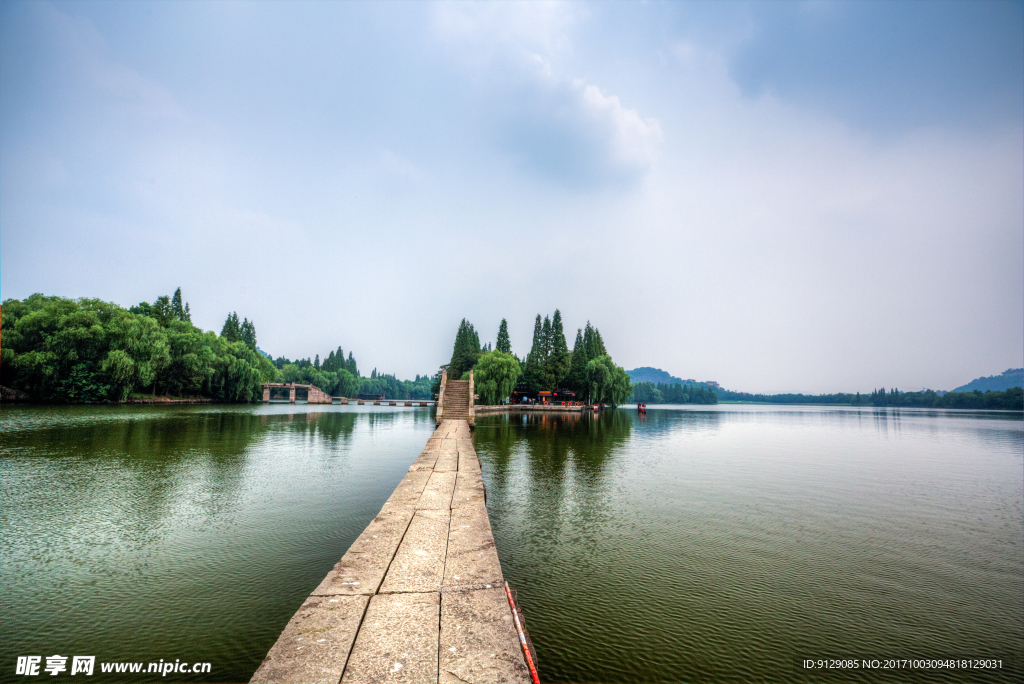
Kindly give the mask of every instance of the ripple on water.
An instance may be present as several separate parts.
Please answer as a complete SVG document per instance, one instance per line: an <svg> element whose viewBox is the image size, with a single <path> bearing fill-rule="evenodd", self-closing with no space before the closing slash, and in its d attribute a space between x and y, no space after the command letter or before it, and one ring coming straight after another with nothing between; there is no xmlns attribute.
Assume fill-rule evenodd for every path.
<svg viewBox="0 0 1024 684"><path fill-rule="evenodd" d="M825 410L736 412L719 409L713 414L651 410L643 423L631 411L576 421L481 419L476 432L477 449L483 462L492 524L505 575L518 591L545 681L604 682L659 681L791 681L805 676L793 668L797 656L992 655L1024 657L1024 530L1021 419L934 414L887 416L884 431L875 416ZM900 673L901 681L992 681L990 674ZM895 681L882 675L858 672L841 681Z"/></svg>

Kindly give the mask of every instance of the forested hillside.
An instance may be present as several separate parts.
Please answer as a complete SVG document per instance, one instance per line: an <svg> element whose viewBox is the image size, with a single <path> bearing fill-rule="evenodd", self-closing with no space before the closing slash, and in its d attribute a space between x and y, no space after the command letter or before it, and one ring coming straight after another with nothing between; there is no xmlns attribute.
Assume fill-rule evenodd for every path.
<svg viewBox="0 0 1024 684"><path fill-rule="evenodd" d="M997 391L1004 390L1015 387L1024 387L1024 368L1011 368L998 375L984 377L980 377L962 386L955 388L953 392L970 392L976 390L983 392L988 391Z"/></svg>

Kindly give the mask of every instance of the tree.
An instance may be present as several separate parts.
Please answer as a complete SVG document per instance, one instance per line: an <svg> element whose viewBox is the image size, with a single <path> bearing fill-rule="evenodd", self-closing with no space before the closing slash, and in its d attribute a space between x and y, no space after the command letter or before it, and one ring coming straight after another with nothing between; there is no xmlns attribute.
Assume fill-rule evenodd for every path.
<svg viewBox="0 0 1024 684"><path fill-rule="evenodd" d="M34 295L24 301L10 300L3 303L1 324L4 344L0 353L0 383L29 393L34 399L48 401L124 401L137 392L202 395L221 401L253 401L262 397L260 383L275 380L278 373L269 360L242 344L196 329L191 323L169 315L174 309L170 296L158 298L156 306L140 305L129 311L110 303L88 299L72 300Z"/></svg>
<svg viewBox="0 0 1024 684"><path fill-rule="evenodd" d="M172 321L177 319L174 313L170 298L165 295L157 298L151 308L149 315L156 320L161 327L168 327Z"/></svg>
<svg viewBox="0 0 1024 684"><path fill-rule="evenodd" d="M571 363L571 354L568 349L563 329L562 316L557 308L552 319L550 338L550 351L548 359L547 375L552 389L556 389L563 384L570 371Z"/></svg>
<svg viewBox="0 0 1024 684"><path fill-rule="evenodd" d="M622 368L614 364L610 356L606 354L588 361L585 372L588 403L604 403L615 405L622 403L631 395L631 383L628 376Z"/></svg>
<svg viewBox="0 0 1024 684"><path fill-rule="evenodd" d="M510 354L511 350L510 340L508 332L508 328L506 319L502 318L500 325L494 350Z"/></svg>
<svg viewBox="0 0 1024 684"><path fill-rule="evenodd" d="M191 322L190 312L187 302L183 306L181 289L179 286L171 299L171 313L176 320L187 322Z"/></svg>
<svg viewBox="0 0 1024 684"><path fill-rule="evenodd" d="M246 318L239 328L238 335L238 339L255 351L257 346L255 325ZM235 315L234 320L237 325L237 315Z"/></svg>
<svg viewBox="0 0 1024 684"><path fill-rule="evenodd" d="M242 331L236 312L232 312L228 316L222 328L220 336L230 342L236 342L241 340Z"/></svg>
<svg viewBox="0 0 1024 684"><path fill-rule="evenodd" d="M535 320L531 350L527 356L523 375L528 388L532 391L544 390L545 380L544 376L546 357L544 350L545 344L542 320L538 313Z"/></svg>
<svg viewBox="0 0 1024 684"><path fill-rule="evenodd" d="M473 367L482 353L480 346L479 337L472 325L462 318L456 337L451 358L448 368L448 379L459 380L462 375Z"/></svg>
<svg viewBox="0 0 1024 684"><path fill-rule="evenodd" d="M578 329L570 361L570 367L566 383L567 387L577 392L582 392L585 388L585 371L588 360L589 361L583 335L582 329Z"/></svg>
<svg viewBox="0 0 1024 684"><path fill-rule="evenodd" d="M494 350L481 356L474 368L474 387L484 404L496 404L501 403L510 396L522 372L519 364L515 357L510 353Z"/></svg>

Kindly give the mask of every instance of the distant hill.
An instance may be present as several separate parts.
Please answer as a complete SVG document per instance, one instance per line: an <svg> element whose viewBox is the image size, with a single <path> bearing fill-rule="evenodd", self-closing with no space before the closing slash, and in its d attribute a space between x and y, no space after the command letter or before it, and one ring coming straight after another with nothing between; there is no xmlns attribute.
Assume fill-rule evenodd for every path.
<svg viewBox="0 0 1024 684"><path fill-rule="evenodd" d="M650 367L640 367L626 372L634 383L645 382L650 382L656 385L659 383L671 384L685 384L683 380L671 375L663 370ZM691 379L690 384L694 384Z"/></svg>
<svg viewBox="0 0 1024 684"><path fill-rule="evenodd" d="M1000 391L1016 387L1024 387L1024 368L1019 368L1015 369L1008 369L1001 374L997 376L980 377L962 386L955 388L952 392L969 392L976 389L982 392L989 391Z"/></svg>

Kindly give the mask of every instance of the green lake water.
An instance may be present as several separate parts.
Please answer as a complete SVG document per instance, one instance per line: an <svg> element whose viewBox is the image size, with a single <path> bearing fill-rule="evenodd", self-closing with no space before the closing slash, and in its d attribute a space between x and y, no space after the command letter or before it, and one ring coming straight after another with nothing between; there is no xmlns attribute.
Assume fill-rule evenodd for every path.
<svg viewBox="0 0 1024 684"><path fill-rule="evenodd" d="M595 416L482 416L474 435L487 486L491 522L506 577L518 592L545 682L723 681L1004 681L1018 679L1024 648L1024 436L1020 414L728 405L650 409L645 418L626 408ZM38 681L13 673L19 655L95 655L98 661L210 661L210 676L174 674L149 680L246 682L293 613L387 499L435 427L430 409L270 405L266 406L0 408L0 681ZM796 669L799 657L1002 657L1013 673L805 673ZM88 682L146 679L95 674Z"/></svg>

